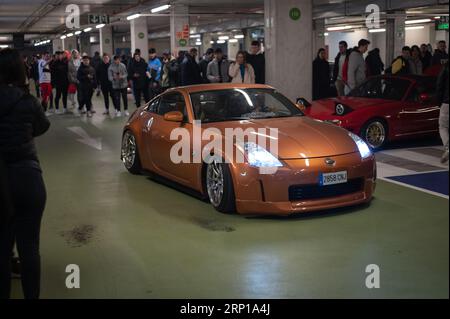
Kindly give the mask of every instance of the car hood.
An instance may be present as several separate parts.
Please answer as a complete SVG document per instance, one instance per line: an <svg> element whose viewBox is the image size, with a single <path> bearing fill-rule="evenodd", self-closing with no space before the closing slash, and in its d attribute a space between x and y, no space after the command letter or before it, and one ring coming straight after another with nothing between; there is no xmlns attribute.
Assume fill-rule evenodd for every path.
<svg viewBox="0 0 450 319"><path fill-rule="evenodd" d="M306 114L314 117L322 115L331 115L335 113L335 108L336 104L340 103L350 108L355 111L364 108L368 108L374 106L385 105L398 104L398 101L393 101L381 99L366 98L352 97L341 97L337 98L332 98L320 100L312 102L312 106L307 108Z"/></svg>
<svg viewBox="0 0 450 319"><path fill-rule="evenodd" d="M306 117L290 117L284 118L253 120L235 121L203 124L203 129L212 128L219 129L225 138L230 138L225 135L225 128L233 128L252 129L256 132L261 129L265 129L264 134L269 135L272 129L278 129L278 157L281 159L292 159L311 158L335 156L357 152L358 150L356 145L349 135L347 131L334 125L325 123ZM270 139L266 138L267 150L270 144ZM259 138L263 135L258 135L258 144L262 144Z"/></svg>

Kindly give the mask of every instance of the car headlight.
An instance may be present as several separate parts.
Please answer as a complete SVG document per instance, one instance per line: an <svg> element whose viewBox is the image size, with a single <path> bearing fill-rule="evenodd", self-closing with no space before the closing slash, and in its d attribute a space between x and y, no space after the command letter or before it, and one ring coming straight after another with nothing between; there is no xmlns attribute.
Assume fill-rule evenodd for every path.
<svg viewBox="0 0 450 319"><path fill-rule="evenodd" d="M362 158L363 159L365 159L371 156L372 154L372 153L369 147L365 141L354 133L349 132L349 136L353 139L357 146L359 151Z"/></svg>
<svg viewBox="0 0 450 319"><path fill-rule="evenodd" d="M282 163L272 154L262 147L255 143L251 142L245 144L245 150L247 153L248 162L251 166L258 167L283 167Z"/></svg>

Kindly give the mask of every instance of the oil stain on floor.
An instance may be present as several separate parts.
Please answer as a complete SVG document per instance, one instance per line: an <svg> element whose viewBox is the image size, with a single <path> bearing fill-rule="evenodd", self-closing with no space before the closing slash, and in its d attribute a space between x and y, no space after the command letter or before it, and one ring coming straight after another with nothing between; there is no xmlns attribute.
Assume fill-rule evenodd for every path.
<svg viewBox="0 0 450 319"><path fill-rule="evenodd" d="M68 231L64 231L60 232L61 237L65 238L68 245L73 248L80 247L87 245L92 241L93 237L96 227L92 225L79 225Z"/></svg>

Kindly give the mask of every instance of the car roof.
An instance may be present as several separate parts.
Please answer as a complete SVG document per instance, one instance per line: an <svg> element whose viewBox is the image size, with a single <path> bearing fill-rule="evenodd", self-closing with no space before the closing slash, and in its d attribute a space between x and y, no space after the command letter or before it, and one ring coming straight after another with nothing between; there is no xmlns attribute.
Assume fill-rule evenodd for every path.
<svg viewBox="0 0 450 319"><path fill-rule="evenodd" d="M222 83L220 84L204 84L188 86L178 87L172 88L166 91L168 93L174 91L183 91L188 94L202 92L218 90L246 89L275 89L269 85L255 84L248 84L226 83Z"/></svg>

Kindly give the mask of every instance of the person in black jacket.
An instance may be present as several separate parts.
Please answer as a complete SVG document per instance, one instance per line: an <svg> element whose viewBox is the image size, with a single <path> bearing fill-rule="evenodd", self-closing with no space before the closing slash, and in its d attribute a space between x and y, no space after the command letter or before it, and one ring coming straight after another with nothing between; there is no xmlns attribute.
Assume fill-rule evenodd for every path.
<svg viewBox="0 0 450 319"><path fill-rule="evenodd" d="M59 107L59 102L62 95L63 109L62 113L66 113L67 111L68 85L69 87L68 74L68 62L65 57L64 52L56 52L56 59L52 66L53 71L52 76L53 83L56 90L55 103L56 112L60 114Z"/></svg>
<svg viewBox="0 0 450 319"><path fill-rule="evenodd" d="M81 99L79 107L79 113L81 113L84 106L86 106L87 116L92 118L92 97L95 89L97 85L96 75L96 71L90 64L90 58L87 56L83 56L82 63L79 68L77 74L77 78L79 82L79 86L81 91Z"/></svg>
<svg viewBox="0 0 450 319"><path fill-rule="evenodd" d="M349 56L351 52L348 48L348 45L346 41L339 41L339 52L336 57L333 70L333 78L332 80L335 85L337 92L338 96L342 96L345 95L345 84L343 72L344 63Z"/></svg>
<svg viewBox="0 0 450 319"><path fill-rule="evenodd" d="M330 69L328 61L326 59L326 53L325 49L321 48L318 52L317 56L313 63L313 100L317 100L329 97L330 87Z"/></svg>
<svg viewBox="0 0 450 319"><path fill-rule="evenodd" d="M31 78L33 79L35 87L36 97L39 98L40 98L40 92L39 77L39 73L38 62L40 59L41 58L37 55L35 56L33 56L33 60L31 64Z"/></svg>
<svg viewBox="0 0 450 319"><path fill-rule="evenodd" d="M384 64L381 58L379 48L375 48L369 52L368 55L365 60L367 68L367 77L381 75L384 69Z"/></svg>
<svg viewBox="0 0 450 319"><path fill-rule="evenodd" d="M428 49L428 47L426 44L422 44L420 47L421 55L421 59L423 71L424 71L432 65L432 55Z"/></svg>
<svg viewBox="0 0 450 319"><path fill-rule="evenodd" d="M105 111L104 111L103 115L109 115L110 97L114 101L114 92L112 87L112 83L108 77L108 70L111 64L109 55L105 52L103 55L102 61L98 67L97 72L97 78L99 85L100 83L101 90L104 100Z"/></svg>
<svg viewBox="0 0 450 319"><path fill-rule="evenodd" d="M44 113L42 106L38 100L22 89L26 85L25 72L20 55L17 50L7 48L0 51L0 156L3 160L7 171L7 180L13 212L13 217L0 226L0 299L10 298L11 282L11 254L15 242L16 243L22 268L22 286L25 298L30 299L38 299L40 294L40 258L39 249L40 225L46 202L46 191L34 141L34 138L43 134L49 129L50 123Z"/></svg>
<svg viewBox="0 0 450 319"><path fill-rule="evenodd" d="M432 58L432 65L444 65L449 60L449 56L446 50L447 50L447 48L446 41L441 40L441 41L438 42L438 46L434 53L433 57Z"/></svg>
<svg viewBox="0 0 450 319"><path fill-rule="evenodd" d="M133 92L134 94L136 107L139 108L141 105L142 94L146 103L150 100L149 90L147 77L146 75L148 64L141 58L140 54L136 52L133 57L129 64L128 69L128 79L132 81Z"/></svg>
<svg viewBox="0 0 450 319"><path fill-rule="evenodd" d="M255 83L258 84L265 84L265 54L261 52L261 43L258 41L254 41L251 43L250 52L247 54L246 59L247 63L249 63L253 67L255 74Z"/></svg>
<svg viewBox="0 0 450 319"><path fill-rule="evenodd" d="M181 85L186 86L200 84L202 83L202 79L199 66L196 61L196 58L198 54L198 50L196 48L192 48L185 56L183 61L181 64Z"/></svg>
<svg viewBox="0 0 450 319"><path fill-rule="evenodd" d="M437 85L437 90L436 94L438 103L441 104L439 121L439 125L440 135L443 142L444 148L444 152L441 159L441 162L444 163L448 162L449 158L449 84L449 63L448 60L438 78Z"/></svg>

